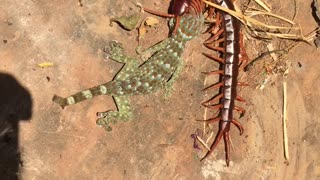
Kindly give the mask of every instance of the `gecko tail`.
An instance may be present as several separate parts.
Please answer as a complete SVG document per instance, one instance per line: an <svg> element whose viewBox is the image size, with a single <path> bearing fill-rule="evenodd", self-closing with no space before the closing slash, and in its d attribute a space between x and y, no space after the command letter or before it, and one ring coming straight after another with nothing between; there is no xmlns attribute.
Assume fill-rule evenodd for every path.
<svg viewBox="0 0 320 180"><path fill-rule="evenodd" d="M55 95L53 96L52 101L58 104L64 109L65 106L72 105L88 99L92 99L94 97L99 95L103 95L107 94L107 89L104 83L103 85L101 85L94 87L88 89L74 94L65 98Z"/></svg>

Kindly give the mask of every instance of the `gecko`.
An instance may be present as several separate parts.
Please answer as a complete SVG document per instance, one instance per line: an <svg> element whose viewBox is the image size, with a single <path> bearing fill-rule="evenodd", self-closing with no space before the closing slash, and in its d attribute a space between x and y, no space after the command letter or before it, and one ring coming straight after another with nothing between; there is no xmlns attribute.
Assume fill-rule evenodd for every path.
<svg viewBox="0 0 320 180"><path fill-rule="evenodd" d="M124 64L123 68L119 71L113 80L79 92L65 98L54 94L52 101L58 104L63 108L66 106L72 105L99 95L109 95L113 97L117 106L117 110L109 110L105 112L98 112L97 114L98 118L96 124L103 127L108 131L112 130L110 124L113 124L119 121L127 121L132 119L132 113L128 97L134 95L142 95L151 93L164 88L171 87L173 83L178 76L182 68L183 64L182 54L186 43L201 33L201 30L204 23L204 16L192 7L187 13L182 15L179 19L179 26L175 29L176 18L171 18L169 25L171 32L174 28L176 32L171 34L171 36L157 44L143 51L143 53L153 53L146 61L141 64L139 64L137 59L126 55L121 44L115 41L111 41L108 57L113 60Z"/></svg>

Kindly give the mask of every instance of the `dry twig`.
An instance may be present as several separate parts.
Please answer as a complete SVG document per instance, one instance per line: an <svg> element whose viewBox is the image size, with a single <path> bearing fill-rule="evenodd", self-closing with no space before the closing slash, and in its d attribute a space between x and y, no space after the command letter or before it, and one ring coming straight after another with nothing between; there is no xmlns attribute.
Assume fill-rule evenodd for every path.
<svg viewBox="0 0 320 180"><path fill-rule="evenodd" d="M286 82L283 82L283 114L282 118L283 130L283 135L284 151L284 155L286 160L289 160L288 142L287 129L286 120L287 122L287 86Z"/></svg>

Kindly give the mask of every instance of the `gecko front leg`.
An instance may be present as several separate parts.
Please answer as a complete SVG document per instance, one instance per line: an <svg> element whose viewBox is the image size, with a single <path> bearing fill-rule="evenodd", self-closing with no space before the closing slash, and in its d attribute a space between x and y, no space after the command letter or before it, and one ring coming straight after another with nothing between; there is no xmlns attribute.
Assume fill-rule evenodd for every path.
<svg viewBox="0 0 320 180"><path fill-rule="evenodd" d="M121 43L120 43L116 41L112 41L111 43L110 41L110 48L109 52L108 50L106 51L107 55L106 54L106 59L111 59L120 63L126 64L125 65L124 69L119 72L123 74L127 72L128 69L136 70L138 67L139 63L137 59L126 55L125 54L123 51L124 50ZM130 71L129 72L130 74Z"/></svg>
<svg viewBox="0 0 320 180"><path fill-rule="evenodd" d="M148 53L152 54L160 50L164 49L164 48L168 43L168 39L166 39L162 41L156 44L155 44L148 48L144 50L141 49L143 48L139 45L136 49L136 53L140 55L146 54Z"/></svg>

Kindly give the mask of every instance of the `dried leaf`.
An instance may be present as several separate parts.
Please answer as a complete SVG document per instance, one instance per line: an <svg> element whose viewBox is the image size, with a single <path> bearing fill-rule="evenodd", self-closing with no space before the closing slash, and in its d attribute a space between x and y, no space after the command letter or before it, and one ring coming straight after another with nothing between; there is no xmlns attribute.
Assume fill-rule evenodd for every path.
<svg viewBox="0 0 320 180"><path fill-rule="evenodd" d="M143 38L147 32L147 29L143 26L142 25L139 29L139 38Z"/></svg>
<svg viewBox="0 0 320 180"><path fill-rule="evenodd" d="M146 29L147 25L149 27L153 27L159 24L159 20L155 18L151 17L146 17L142 22L138 29L139 33L139 39L145 38L144 37L147 32L147 27Z"/></svg>
<svg viewBox="0 0 320 180"><path fill-rule="evenodd" d="M153 27L159 24L159 20L155 18L151 17L147 17L145 20L144 24L145 24L146 26Z"/></svg>

